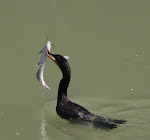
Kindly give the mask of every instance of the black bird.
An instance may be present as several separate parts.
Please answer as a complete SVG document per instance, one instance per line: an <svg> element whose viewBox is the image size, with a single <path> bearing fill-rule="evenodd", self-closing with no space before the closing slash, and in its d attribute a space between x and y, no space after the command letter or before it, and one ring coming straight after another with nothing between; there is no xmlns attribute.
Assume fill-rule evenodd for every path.
<svg viewBox="0 0 150 140"><path fill-rule="evenodd" d="M58 54L53 54L49 53L50 56L47 56L51 59L56 63L62 72L63 76L63 77L60 82L58 92L57 102L56 111L58 115L62 118L66 119L72 122L77 121L87 121L92 122L95 127L95 128L99 128L107 130L115 128L117 128L118 125L116 124L123 124L127 121L126 120L122 120L107 118L105 118L101 116L96 115L92 113L83 107L77 104L72 102L68 97L67 95L67 91L71 77L71 70L68 61L62 56Z"/></svg>

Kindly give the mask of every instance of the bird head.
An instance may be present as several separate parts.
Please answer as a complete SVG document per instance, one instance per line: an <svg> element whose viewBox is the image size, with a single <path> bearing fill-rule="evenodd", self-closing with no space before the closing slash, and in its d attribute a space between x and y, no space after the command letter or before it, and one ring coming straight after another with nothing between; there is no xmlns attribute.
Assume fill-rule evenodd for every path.
<svg viewBox="0 0 150 140"><path fill-rule="evenodd" d="M69 68L70 68L67 60L68 59L70 58L67 56L62 56L58 54L55 54L49 53L49 56L48 56L54 63L58 65L59 68L63 71L64 71Z"/></svg>

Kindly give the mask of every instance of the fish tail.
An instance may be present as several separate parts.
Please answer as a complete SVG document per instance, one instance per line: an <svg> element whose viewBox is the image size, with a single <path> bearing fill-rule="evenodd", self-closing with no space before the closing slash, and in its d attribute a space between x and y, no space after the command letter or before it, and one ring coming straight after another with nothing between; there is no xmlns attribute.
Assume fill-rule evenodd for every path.
<svg viewBox="0 0 150 140"><path fill-rule="evenodd" d="M42 80L42 84L46 92L48 91L46 90L51 90L46 84L44 80Z"/></svg>

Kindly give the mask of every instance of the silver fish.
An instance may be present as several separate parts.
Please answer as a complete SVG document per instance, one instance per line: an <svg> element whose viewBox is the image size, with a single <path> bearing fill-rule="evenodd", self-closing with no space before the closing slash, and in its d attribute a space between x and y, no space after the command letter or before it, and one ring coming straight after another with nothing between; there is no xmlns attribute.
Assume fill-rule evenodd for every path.
<svg viewBox="0 0 150 140"><path fill-rule="evenodd" d="M41 82L46 92L48 92L46 91L51 89L47 86L47 85L44 80L43 73L44 73L44 69L47 57L48 57L48 53L50 53L51 46L51 42L49 40L47 43L39 53L39 54L42 53L41 59L40 60L37 64L38 68L39 66L39 71L38 69L36 76L37 74L37 79Z"/></svg>

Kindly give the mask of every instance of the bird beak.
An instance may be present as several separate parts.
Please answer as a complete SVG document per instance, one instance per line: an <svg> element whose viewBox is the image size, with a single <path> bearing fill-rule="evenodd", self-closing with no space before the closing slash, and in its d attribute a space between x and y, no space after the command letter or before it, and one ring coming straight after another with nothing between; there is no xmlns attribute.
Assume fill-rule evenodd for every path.
<svg viewBox="0 0 150 140"><path fill-rule="evenodd" d="M50 51L47 49L48 54L50 54Z"/></svg>
<svg viewBox="0 0 150 140"><path fill-rule="evenodd" d="M58 65L56 60L53 54L51 54L48 50L48 55L49 53L48 58L49 58L56 64Z"/></svg>

